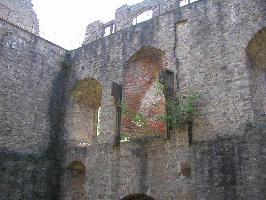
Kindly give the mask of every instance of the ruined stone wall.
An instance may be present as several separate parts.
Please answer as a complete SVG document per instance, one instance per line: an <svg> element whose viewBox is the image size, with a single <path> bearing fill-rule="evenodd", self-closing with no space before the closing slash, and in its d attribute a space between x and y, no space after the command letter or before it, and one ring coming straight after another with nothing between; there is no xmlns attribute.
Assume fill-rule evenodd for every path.
<svg viewBox="0 0 266 200"><path fill-rule="evenodd" d="M247 0L202 0L183 7L171 10L154 17L150 20L118 31L114 34L89 43L76 50L69 52L3 20L0 21L0 66L1 70L0 81L0 199L70 199L76 196L80 199L103 199L108 200L121 199L132 194L146 194L158 200L189 199L262 199L266 196L264 180L265 168L265 113L254 113L254 99L260 99L262 95L253 95L253 83L259 83L262 76L252 76L249 55L247 48L258 32L266 26L266 18L265 14L266 2L262 0L253 1ZM188 145L188 129L172 130L170 139L166 140L164 135L133 137L127 142L115 146L116 130L116 104L111 92L113 82L129 87L123 95L133 96L139 92L131 88L139 82L153 81L153 76L146 76L141 73L147 63L159 68L171 70L175 75L174 92L184 94L191 89L200 95L199 108L203 115L193 123L193 145ZM83 117L73 111L76 103L73 93L78 83L89 79L98 80L102 89L99 135L88 143L86 139L74 134L80 128L86 133L86 109ZM148 62L151 55L142 57L135 62L129 62L146 49L155 49L163 54L163 62ZM148 90L145 85L145 98L140 98L142 109L148 110L154 96L151 83ZM137 74L136 79L130 78L131 74ZM264 91L264 87L259 87L259 91Z"/></svg>
<svg viewBox="0 0 266 200"><path fill-rule="evenodd" d="M84 47L72 52L72 63L71 78L69 81L69 91L71 91L77 81L89 78L97 79L101 84L103 88L102 96L101 115L100 121L103 122L100 126L100 134L97 140L101 142L113 142L115 135L115 106L113 97L111 95L112 82L116 82L123 85L123 76L124 68L128 68L128 60L138 51L145 47L152 47L164 51L164 63L165 67L175 72L176 70L176 62L173 49L169 47L175 43L174 25L171 17L167 16L163 16L162 18L155 18L147 23L143 23L138 26L130 28L89 44L84 46ZM69 110L71 103L71 97L66 108L66 121L72 118L73 113ZM161 28L159 27L165 23L165 27ZM169 31L166 34L165 29L167 27ZM69 126L68 121L65 127ZM66 136L71 134L69 131Z"/></svg>
<svg viewBox="0 0 266 200"><path fill-rule="evenodd" d="M64 74L62 64L66 50L15 26L6 21L1 20L0 25L0 119L0 199L41 199L45 197L49 197L47 185L55 185L49 181L57 182L55 162L59 163L55 153L58 145L58 136L60 117L60 102L62 86L58 84L63 80Z"/></svg>
<svg viewBox="0 0 266 200"><path fill-rule="evenodd" d="M265 26L264 2L226 1L216 2L200 1L178 9L161 16L128 28L110 36L93 42L73 52L73 72L70 89L76 81L89 77L95 78L103 83L104 87L102 107L102 111L107 117L102 116L105 123L102 126L102 138L106 141L112 141L113 132L110 128L114 123L114 103L110 94L112 81L125 85L122 74L127 71L129 66L128 60L139 51L146 47L153 47L165 53L164 65L175 73L177 77L175 81L175 91L182 93L192 90L200 95L200 109L203 115L194 125L194 140L204 140L223 135L233 135L242 133L247 122L252 120L253 114L251 96L249 85L250 83L248 70L246 49L250 40L254 37L256 33ZM249 6L255 9L247 12Z"/></svg>
<svg viewBox="0 0 266 200"><path fill-rule="evenodd" d="M68 164L76 160L81 161L86 167L86 193L89 199L104 199L109 200L120 199L132 194L145 194L150 196L157 200L181 200L186 199L190 200L203 199L250 199L259 200L265 197L265 192L264 179L261 175L265 173L265 154L264 150L265 146L265 128L266 117L248 128L243 136L237 136L226 138L220 138L210 141L195 142L192 147L178 145L178 135L175 133L170 141L165 141L160 138L156 138L150 137L138 139L123 143L117 148L108 144L96 145L85 147L74 147L69 150L63 166L67 167ZM75 186L63 181L62 186L66 191L74 190Z"/></svg>
<svg viewBox="0 0 266 200"><path fill-rule="evenodd" d="M146 194L156 199L263 199L265 195L263 188L264 179L258 175L263 174L266 168L260 166L264 161L264 149L265 115L262 121L255 118L252 93L250 87L251 82L246 48L259 30L266 26L265 1L231 1L227 0L213 1L202 0L153 18L148 21L129 27L109 36L90 43L72 52L72 65L71 78L67 87L71 90L76 82L89 77L99 80L103 84L102 117L101 132L94 144L81 146L74 142L67 146L69 150L63 167L75 160L79 160L86 165L86 173L87 195L93 199L120 199L131 194L138 193ZM130 69L130 59L147 47L152 47L164 52L165 57L164 66L175 73L175 91L184 94L192 90L200 95L199 108L203 115L194 122L193 129L193 146L188 146L188 134L186 128L173 131L170 141L164 141L162 136L135 139L131 139L128 143L123 143L118 147L113 147L115 135L115 108L114 101L111 95L111 89L113 81L125 86L124 74ZM66 131L68 123L67 119L72 117L72 112L66 111ZM137 86L132 78L132 88ZM69 134L67 130L65 137L67 141ZM63 185L64 188L72 188L68 185ZM67 111L69 103L65 103ZM140 69L136 68L136 75Z"/></svg>
<svg viewBox="0 0 266 200"><path fill-rule="evenodd" d="M243 132L244 124L252 119L253 110L251 100L249 72L248 73L246 49L250 40L254 37L257 32L265 26L265 2L261 1L252 3L248 1L225 1L212 3L203 1L196 4L192 4L185 9L183 9L182 18L188 20L181 23L176 23L176 38L177 44L175 52L179 63L179 86L181 92L192 88L200 93L202 100L201 108L203 113L203 118L198 120L196 127L195 138L209 138L218 135L231 135L238 134ZM247 5L255 9L251 12ZM207 9L204 5L209 5Z"/></svg>
<svg viewBox="0 0 266 200"><path fill-rule="evenodd" d="M1 0L0 3L0 18L4 19L28 31L34 34L38 35L39 33L39 22L36 14L33 9L33 4L32 6L31 0Z"/></svg>

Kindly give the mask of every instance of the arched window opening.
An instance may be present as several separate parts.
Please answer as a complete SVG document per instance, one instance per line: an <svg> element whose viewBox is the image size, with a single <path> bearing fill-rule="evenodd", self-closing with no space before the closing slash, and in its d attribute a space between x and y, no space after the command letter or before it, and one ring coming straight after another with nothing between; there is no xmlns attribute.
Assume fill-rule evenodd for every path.
<svg viewBox="0 0 266 200"><path fill-rule="evenodd" d="M145 134L166 134L166 125L162 118L166 113L165 107L166 103L165 101L165 97L162 91L158 89L159 79L161 70L165 67L164 61L165 57L164 52L158 49L150 47L142 49L136 53L129 59L127 68L125 68L123 76L123 104L125 112L123 112L122 129L121 133L130 137Z"/></svg>
<svg viewBox="0 0 266 200"><path fill-rule="evenodd" d="M86 199L85 186L85 179L86 169L83 163L82 163L78 161L74 161L67 166L65 176L65 186L64 184L65 199L69 199L73 200L75 199L80 200L84 200Z"/></svg>
<svg viewBox="0 0 266 200"><path fill-rule="evenodd" d="M100 117L101 109L102 91L102 87L99 81L90 78L83 80L79 81L74 87L72 91L72 97L74 101L73 125L73 132L75 139L81 142L92 142L100 133Z"/></svg>
<svg viewBox="0 0 266 200"><path fill-rule="evenodd" d="M266 113L266 27L265 27L256 34L254 38L250 41L246 50L247 54L248 63L250 79L250 87L253 101L253 105L255 113Z"/></svg>
<svg viewBox="0 0 266 200"><path fill-rule="evenodd" d="M134 194L127 196L120 200L153 200L155 199L151 197L144 194Z"/></svg>

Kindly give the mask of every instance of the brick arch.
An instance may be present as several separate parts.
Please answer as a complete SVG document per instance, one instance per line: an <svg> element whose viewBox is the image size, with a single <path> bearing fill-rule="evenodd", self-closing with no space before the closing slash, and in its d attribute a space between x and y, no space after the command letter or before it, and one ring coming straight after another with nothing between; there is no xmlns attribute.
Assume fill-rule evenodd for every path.
<svg viewBox="0 0 266 200"><path fill-rule="evenodd" d="M156 85L159 81L160 72L166 67L165 60L165 52L159 49L152 47L146 47L141 49L132 56L128 61L123 73L123 95L124 103L128 108L130 110L135 113L142 113L149 118L147 125L149 125L143 131L143 127L136 126L132 121L132 116L124 116L122 123L122 132L132 135L147 132L159 133L163 134L166 130L166 125L160 120L158 120L159 116L165 115L165 98L163 94L156 90Z"/></svg>
<svg viewBox="0 0 266 200"><path fill-rule="evenodd" d="M122 200L153 200L155 199L149 196L144 194L132 194L130 195L129 195L121 199Z"/></svg>
<svg viewBox="0 0 266 200"><path fill-rule="evenodd" d="M250 81L250 87L252 99L253 107L255 113L266 113L266 27L264 27L256 33L256 35L250 40L246 49L247 59Z"/></svg>
<svg viewBox="0 0 266 200"><path fill-rule="evenodd" d="M127 63L130 63L140 59L141 58L147 57L147 55L153 56L155 55L160 57L165 56L165 52L161 49L154 47L149 46L141 48L131 55L128 60Z"/></svg>

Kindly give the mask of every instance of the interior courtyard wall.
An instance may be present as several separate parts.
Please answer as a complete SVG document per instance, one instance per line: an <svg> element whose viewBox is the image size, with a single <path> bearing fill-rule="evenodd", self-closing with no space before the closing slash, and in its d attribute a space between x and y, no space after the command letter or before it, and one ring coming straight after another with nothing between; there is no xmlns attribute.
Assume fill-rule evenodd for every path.
<svg viewBox="0 0 266 200"><path fill-rule="evenodd" d="M0 20L0 106L0 155L1 159L0 164L0 199L38 199L45 195L49 198L47 194L46 186L51 185L51 176L55 176L57 172L53 164L57 163L55 154L58 143L58 134L60 106L62 92L60 83L64 80L65 72L64 73L61 66L67 51L27 31L17 27L4 20Z"/></svg>
<svg viewBox="0 0 266 200"><path fill-rule="evenodd" d="M256 2L242 1L231 1L213 2L209 1L206 5L204 1L196 4L192 4L182 11L182 17L188 20L176 24L176 39L177 41L176 56L179 61L179 82L180 92L192 89L201 96L200 108L203 113L203 117L196 122L194 134L195 139L213 138L219 135L235 135L243 132L246 122L251 121L254 115L252 107L249 75L247 62L246 49L249 42L261 28L265 27L265 2L261 1ZM248 9L247 4L252 10Z"/></svg>
<svg viewBox="0 0 266 200"><path fill-rule="evenodd" d="M109 99L103 112L112 118L105 118L106 125L114 124L115 115L113 102L111 96L111 85L113 81L123 85L122 73L132 55L145 47L152 47L160 49L165 52L168 67L177 74L175 90L183 94L191 89L200 95L200 108L203 116L196 121L193 127L193 145L189 148L185 129L173 132L170 142L163 141L161 137L157 138L144 138L126 143L117 148L108 145L113 139L115 132L104 128L98 144L81 147L72 147L66 158L66 163L76 159L82 160L86 164L87 170L87 193L91 198L102 199L121 199L129 194L140 193L146 194L156 199L221 199L250 198L259 199L265 195L262 184L263 179L258 177L264 170L259 163L263 162L263 134L265 119L263 118L255 127L247 129L248 125L256 119L252 107L249 76L247 66L246 48L248 43L261 28L265 27L265 1L254 2L246 1L206 1L202 0L129 28L88 44L73 52L73 80L80 80L91 76L109 81L106 87L108 93L104 94L103 99ZM192 174L189 178L180 173L183 163L191 167ZM254 157L261 158L255 161Z"/></svg>
<svg viewBox="0 0 266 200"><path fill-rule="evenodd" d="M0 199L59 199L65 195L64 190L67 167L74 161L80 161L86 167L85 182L85 191L90 199L121 199L131 194L145 194L159 200L174 199L259 199L265 198L264 180L261 174L265 173L265 130L265 115L255 118L252 107L247 66L248 61L245 50L249 42L266 24L265 14L266 2L262 0L255 1L243 0L224 0L214 1L202 0L184 7L175 9L170 12L88 44L76 50L69 52L1 19L0 28L1 79L0 86L0 130L1 134L0 191ZM170 140L165 140L161 137L144 137L114 146L115 130L115 106L111 91L113 81L123 85L123 69L128 66L128 60L137 52L146 47L153 47L165 52L167 67L176 74L175 90L184 93L190 88L201 95L200 106L203 116L196 121L193 128L193 146L188 146L186 130L173 131ZM71 139L71 121L73 113L71 109L71 92L77 82L89 78L97 79L102 86L102 108L100 133L94 144L86 145Z"/></svg>

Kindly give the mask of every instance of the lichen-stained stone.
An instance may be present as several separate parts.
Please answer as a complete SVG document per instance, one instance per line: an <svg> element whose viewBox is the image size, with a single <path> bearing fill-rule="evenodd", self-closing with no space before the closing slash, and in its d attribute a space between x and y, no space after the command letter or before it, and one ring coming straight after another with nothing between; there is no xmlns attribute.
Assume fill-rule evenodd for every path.
<svg viewBox="0 0 266 200"><path fill-rule="evenodd" d="M200 0L184 7L171 6L160 14L156 13L152 19L139 24L118 29L110 35L87 43L74 51L67 51L3 19L0 20L0 200L33 199L70 199L76 194L81 198L97 200L116 200L132 197L150 197L157 200L237 199L258 200L265 199L265 144L266 118L264 110L265 96L265 70L263 58L264 46L263 34L266 26L266 0ZM154 81L153 72L146 69L147 76L142 76L152 83L147 87L137 87L138 79L144 74L138 73L146 62L130 67L137 52L143 53L142 49L156 49L164 54L160 62L160 68L171 70L175 75L175 93L184 94L192 90L200 96L198 105L202 115L194 120L192 129L193 145L188 144L188 127L171 131L171 138L167 140L159 135L147 134L140 137L129 137L118 145L114 143L116 138L116 105L111 90L114 81L126 89L127 78L132 81L130 85L140 89L136 90L129 88L122 94L132 96L140 94L144 97L139 102L140 111L149 112L149 103L161 98L153 93ZM101 95L95 95L94 91L81 96L90 99L90 94L97 96L101 99L101 111L99 115L100 126L97 133L90 142L86 142L87 126L96 115L87 116L87 110L78 113L74 111L72 91L77 84L87 80L96 80L101 86ZM131 12L136 14L155 5L147 0L140 4L121 7L116 16L125 17ZM83 170L68 171L72 163L79 163ZM85 140L80 139L74 132L81 128ZM138 75L135 80L129 75L134 73ZM74 187L77 182L81 187Z"/></svg>
<svg viewBox="0 0 266 200"><path fill-rule="evenodd" d="M61 187L56 186L60 177L61 172L58 151L59 130L60 118L63 114L61 109L62 83L66 74L61 64L67 51L39 37L17 27L6 21L1 20L0 37L1 44L0 48L0 135L0 199L6 200L11 199L39 199L44 198L51 199L57 195L57 190Z"/></svg>

